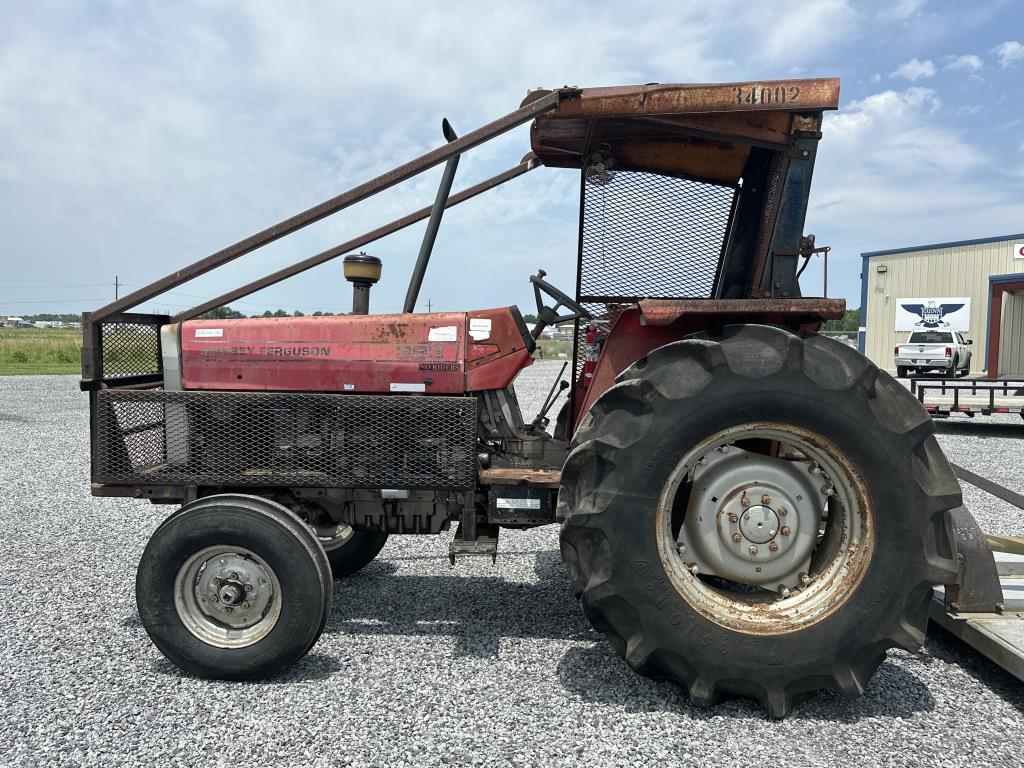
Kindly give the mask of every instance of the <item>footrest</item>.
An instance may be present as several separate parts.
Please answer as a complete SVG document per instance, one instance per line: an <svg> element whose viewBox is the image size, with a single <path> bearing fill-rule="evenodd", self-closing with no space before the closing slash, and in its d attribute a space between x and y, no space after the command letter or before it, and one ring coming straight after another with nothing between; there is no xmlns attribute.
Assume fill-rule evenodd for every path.
<svg viewBox="0 0 1024 768"><path fill-rule="evenodd" d="M498 525L476 524L476 537L469 539L463 537L463 527L461 523L457 527L455 535L449 546L449 556L451 564L455 565L456 555L491 555L492 563L496 563L497 547L499 529Z"/></svg>

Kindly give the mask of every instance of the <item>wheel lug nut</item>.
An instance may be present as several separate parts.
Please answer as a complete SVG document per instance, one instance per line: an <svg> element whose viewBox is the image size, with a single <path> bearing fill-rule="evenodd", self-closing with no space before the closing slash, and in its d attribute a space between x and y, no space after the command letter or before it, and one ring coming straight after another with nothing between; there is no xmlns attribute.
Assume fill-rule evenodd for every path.
<svg viewBox="0 0 1024 768"><path fill-rule="evenodd" d="M221 583L221 579L216 577L212 580L212 584L215 586L219 586Z"/></svg>
<svg viewBox="0 0 1024 768"><path fill-rule="evenodd" d="M694 575L698 574L699 570L699 569L696 563L690 563L688 566L688 570Z"/></svg>
<svg viewBox="0 0 1024 768"><path fill-rule="evenodd" d="M780 506L777 511L780 516L784 516L788 514L788 509L784 506Z"/></svg>
<svg viewBox="0 0 1024 768"><path fill-rule="evenodd" d="M799 576L802 585L806 586L810 584L811 580L807 573L801 573Z"/></svg>
<svg viewBox="0 0 1024 768"><path fill-rule="evenodd" d="M678 544L677 547L677 553L681 555L685 554L687 550L687 548L685 544Z"/></svg>
<svg viewBox="0 0 1024 768"><path fill-rule="evenodd" d="M229 576L231 580L238 580L238 576L237 572L231 572Z"/></svg>
<svg viewBox="0 0 1024 768"><path fill-rule="evenodd" d="M741 534L737 532L737 533L732 534L732 540L737 543L739 543L742 539L742 538Z"/></svg>
<svg viewBox="0 0 1024 768"><path fill-rule="evenodd" d="M242 609L246 609L250 608L250 603L247 601L243 601L241 605Z"/></svg>
<svg viewBox="0 0 1024 768"><path fill-rule="evenodd" d="M749 507L751 503L749 498L745 494L740 497L740 502L743 507Z"/></svg>
<svg viewBox="0 0 1024 768"><path fill-rule="evenodd" d="M756 545L752 545L749 547L749 551L751 555L757 555L758 553L758 548Z"/></svg>
<svg viewBox="0 0 1024 768"><path fill-rule="evenodd" d="M226 613L230 613L232 612L232 608L229 606L225 606L224 610L225 610Z"/></svg>
<svg viewBox="0 0 1024 768"><path fill-rule="evenodd" d="M778 589L779 593L783 598L787 598L791 596L791 592L788 588L783 585L779 585Z"/></svg>
<svg viewBox="0 0 1024 768"><path fill-rule="evenodd" d="M214 595L210 597L210 601L214 603L217 603L219 600L217 596L215 595Z"/></svg>
<svg viewBox="0 0 1024 768"><path fill-rule="evenodd" d="M253 590L253 586L250 584L245 584L243 589L247 592L251 592Z"/></svg>
<svg viewBox="0 0 1024 768"><path fill-rule="evenodd" d="M771 500L770 501L770 496L767 494L763 494L761 497L761 503L765 505L769 505Z"/></svg>
<svg viewBox="0 0 1024 768"><path fill-rule="evenodd" d="M738 516L734 513L729 513L728 517L728 521L733 524L737 523L738 521Z"/></svg>
<svg viewBox="0 0 1024 768"><path fill-rule="evenodd" d="M778 543L773 541L769 545L769 549L773 552L778 551L779 547Z"/></svg>
<svg viewBox="0 0 1024 768"><path fill-rule="evenodd" d="M783 536L787 536L791 534L791 530L789 526L783 526L780 531Z"/></svg>

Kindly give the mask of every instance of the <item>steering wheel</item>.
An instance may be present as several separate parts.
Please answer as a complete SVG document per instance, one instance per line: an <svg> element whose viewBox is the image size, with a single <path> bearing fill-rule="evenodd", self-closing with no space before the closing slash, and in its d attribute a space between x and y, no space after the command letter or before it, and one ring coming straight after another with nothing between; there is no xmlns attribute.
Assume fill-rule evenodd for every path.
<svg viewBox="0 0 1024 768"><path fill-rule="evenodd" d="M538 313L539 324L534 330L534 336L537 337L542 329L549 325L559 324L580 318L585 319L591 319L592 315L584 307L564 293L543 279L547 274L543 269L539 269L537 275L531 276L529 281L533 284ZM544 305L543 293L556 301L555 306L550 308ZM558 308L564 308L570 310L570 314L558 315Z"/></svg>

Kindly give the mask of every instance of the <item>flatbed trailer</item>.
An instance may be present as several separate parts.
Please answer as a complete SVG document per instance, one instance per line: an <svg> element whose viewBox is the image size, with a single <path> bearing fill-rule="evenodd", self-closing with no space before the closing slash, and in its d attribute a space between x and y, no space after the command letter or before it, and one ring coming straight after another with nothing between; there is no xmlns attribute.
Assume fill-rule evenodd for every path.
<svg viewBox="0 0 1024 768"><path fill-rule="evenodd" d="M981 378L954 380L943 378L918 378L910 380L911 391L934 418L946 418L955 413L970 417L1006 414L1024 417L1024 379L993 379Z"/></svg>
<svg viewBox="0 0 1024 768"><path fill-rule="evenodd" d="M934 586L930 615L932 621L970 646L1018 679L1024 681L1024 538L993 535L978 536L976 531L961 531L957 538L961 553L972 551L979 555L974 562L986 562L985 553L992 553L995 568L976 568L971 575L961 566L961 583L958 587ZM1024 496L1008 488L952 463L957 479L975 486L1017 509L1024 510ZM991 604L994 594L1000 595L998 602Z"/></svg>

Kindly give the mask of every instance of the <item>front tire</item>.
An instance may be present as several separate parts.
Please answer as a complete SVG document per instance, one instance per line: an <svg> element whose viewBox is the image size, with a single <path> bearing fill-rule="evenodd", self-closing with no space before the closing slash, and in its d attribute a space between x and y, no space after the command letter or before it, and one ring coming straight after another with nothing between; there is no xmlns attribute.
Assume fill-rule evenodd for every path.
<svg viewBox="0 0 1024 768"><path fill-rule="evenodd" d="M897 366L896 370L898 378L906 378L908 374L908 367L904 366Z"/></svg>
<svg viewBox="0 0 1024 768"><path fill-rule="evenodd" d="M348 576L360 570L374 560L388 540L388 533L373 530L359 529L344 526L334 537L318 537L324 547L334 579L338 579Z"/></svg>
<svg viewBox="0 0 1024 768"><path fill-rule="evenodd" d="M924 640L932 584L951 582L957 576L943 514L961 503L959 486L934 438L932 421L909 392L849 347L817 335L802 339L779 329L762 326L730 326L718 337L702 336L660 347L625 371L584 418L563 471L559 502L562 553L585 614L633 669L648 676L673 679L685 687L695 705L709 705L729 695L754 697L771 717L780 717L820 687L838 690L850 697L860 695L890 646L916 650ZM690 519L707 520L687 543L726 550L739 532L714 533L724 524L725 504L736 501L742 483L765 478L731 467L721 475L737 485L731 497L698 496L698 446L713 446L721 434L756 460L774 435L818 452L833 474L847 472L850 481L833 485L840 502L828 501L828 519L860 520L857 540L841 540L845 522L829 540L830 521L814 546L804 588L785 575L773 596L770 583L736 583L741 577L722 578L675 548ZM814 509L797 512L812 494L802 490L787 519L815 520ZM784 477L795 472L768 451L761 464ZM801 598L827 580L837 590L813 601ZM769 547L746 539L740 538L742 548ZM852 547L856 557L842 561L843 547ZM838 571L829 571L834 557L840 557ZM774 514L766 501L759 514ZM757 441L741 439L747 428Z"/></svg>
<svg viewBox="0 0 1024 768"><path fill-rule="evenodd" d="M260 497L224 494L207 497L182 507L160 525L145 548L136 577L136 599L141 620L149 636L164 656L188 673L201 677L238 680L263 678L279 672L305 655L321 635L331 607L332 585L328 561L316 537L304 523L284 506Z"/></svg>

